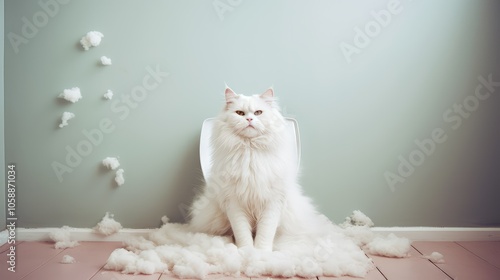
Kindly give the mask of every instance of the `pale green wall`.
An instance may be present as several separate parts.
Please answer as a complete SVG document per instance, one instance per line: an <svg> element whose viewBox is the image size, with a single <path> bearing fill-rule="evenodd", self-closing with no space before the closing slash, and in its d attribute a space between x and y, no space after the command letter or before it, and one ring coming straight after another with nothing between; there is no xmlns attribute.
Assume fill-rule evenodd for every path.
<svg viewBox="0 0 500 280"><path fill-rule="evenodd" d="M374 19L370 12L388 8L389 0L358 3L351 1L152 1L72 1L40 0L57 4L45 22L39 0L27 1L7 0L5 4L5 34L14 33L22 37L23 26L35 16L39 26L16 51L5 37L5 124L6 162L16 163L18 170L18 226L30 227L71 226L92 228L108 210L127 228L157 227L165 213L174 221L183 221L182 209L189 204L201 178L198 154L199 134L202 121L217 114L222 107L224 82L240 93L259 93L273 85L287 116L295 117L299 121L302 140L302 182L305 193L313 198L320 210L337 223L354 210L360 208L380 226L500 226L500 190L500 172L499 89L486 101L482 101L458 129L452 130L453 123L443 121L443 112L473 93L478 83L477 77L493 74L493 80L500 80L497 8L495 1L400 1L398 12L348 63L340 48L342 42L353 44L356 27L363 28ZM435 128L442 128L448 137L403 183L399 183L392 192L383 176L385 172L397 172L399 154L407 157L416 147L414 140L429 137ZM66 165L67 150L88 143L83 131L95 131L103 120L111 122L113 129L92 145L88 155L59 181L51 166L55 161ZM148 75L147 67L170 73L132 109L121 99L132 94ZM99 161L108 156L119 156L125 172L126 183L118 188L113 184L114 172L103 170ZM78 43L85 32L99 30L105 35L100 46L84 51ZM83 99L73 105L55 98L64 88L81 87ZM63 111L70 111L76 114L67 127L57 128ZM234 5L219 18L213 3L230 3ZM101 55L111 57L114 65L105 67L98 64ZM108 88L116 93L112 101L103 100L102 96Z"/></svg>

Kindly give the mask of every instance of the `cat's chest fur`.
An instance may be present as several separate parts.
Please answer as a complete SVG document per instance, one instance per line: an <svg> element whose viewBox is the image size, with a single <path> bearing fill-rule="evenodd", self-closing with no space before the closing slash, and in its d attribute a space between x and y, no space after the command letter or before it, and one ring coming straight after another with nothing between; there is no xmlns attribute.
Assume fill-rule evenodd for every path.
<svg viewBox="0 0 500 280"><path fill-rule="evenodd" d="M224 186L222 198L227 197L237 198L244 203L263 203L270 200L275 199L284 195L285 180L290 177L288 165L283 150L283 145L278 145L270 147L259 145L251 141L246 141L225 149L221 149L214 154L214 170L215 180L220 180L220 184Z"/></svg>
<svg viewBox="0 0 500 280"><path fill-rule="evenodd" d="M222 162L222 167L229 171L229 181L233 183L238 187L245 188L251 187L266 186L272 185L273 181L278 180L282 175L279 167L281 164L282 159L269 151L264 151L256 149L248 145L237 149Z"/></svg>

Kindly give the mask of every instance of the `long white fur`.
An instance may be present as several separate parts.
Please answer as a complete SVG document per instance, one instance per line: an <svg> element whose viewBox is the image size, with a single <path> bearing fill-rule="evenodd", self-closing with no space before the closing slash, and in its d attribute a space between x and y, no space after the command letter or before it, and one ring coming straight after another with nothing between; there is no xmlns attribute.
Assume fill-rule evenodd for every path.
<svg viewBox="0 0 500 280"><path fill-rule="evenodd" d="M237 95L230 89L226 89L226 105L217 119L213 133L213 164L211 174L205 174L206 183L202 192L195 200L191 209L191 219L189 224L166 223L159 229L152 232L147 240L143 238L126 242L126 250L122 248L115 250L109 257L105 268L130 273L142 273L149 274L169 271L182 278L204 278L214 273L238 276L242 273L249 277L270 276L293 277L339 276L347 275L363 278L374 265L360 248L368 250L373 254L402 257L409 250L407 241L391 236L384 238L376 235L368 228L374 223L360 211L356 211L339 227L317 212L309 199L304 195L297 181L298 166L295 152L290 149L291 143L284 131L284 121L271 90L256 96ZM245 119L249 117L254 128L247 128L249 121ZM235 111L244 111L246 116L241 116ZM255 113L261 109L263 114Z"/></svg>
<svg viewBox="0 0 500 280"><path fill-rule="evenodd" d="M236 94L228 87L225 92L226 105L218 117L213 129L212 145L213 149L213 165L203 192L192 205L190 226L194 231L217 235L233 235L238 247L254 247L268 251L272 250L276 239L283 237L296 236L317 227L321 218L312 205L309 198L303 195L297 180L298 174L297 156L291 149L292 142L285 129L286 124L275 99L273 90L269 89L261 95L245 96ZM244 116L238 115L238 111L244 112Z"/></svg>
<svg viewBox="0 0 500 280"><path fill-rule="evenodd" d="M308 277L349 275L363 278L369 270L373 268L373 263L360 248L364 243L347 237L344 230L325 220L321 228L325 231L322 236L311 236L307 239L293 237L280 239L276 244L276 250L271 252L248 247L237 248L230 237L209 235L192 231L189 225L184 224L166 223L159 229L152 231L148 239L142 238L125 241L126 250L122 248L115 250L109 257L105 268L120 271L124 273L142 273L149 274L169 271L182 278L197 278L202 279L213 273L238 276L244 274L249 277L272 276L290 277L295 276ZM360 233L370 231L369 227L349 225L353 228L357 228Z"/></svg>

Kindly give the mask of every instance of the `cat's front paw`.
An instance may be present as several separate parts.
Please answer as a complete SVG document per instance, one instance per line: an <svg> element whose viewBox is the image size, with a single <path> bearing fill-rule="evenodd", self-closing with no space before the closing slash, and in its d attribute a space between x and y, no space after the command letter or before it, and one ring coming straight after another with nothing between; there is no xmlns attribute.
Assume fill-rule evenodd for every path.
<svg viewBox="0 0 500 280"><path fill-rule="evenodd" d="M247 240L236 240L236 242L235 243L237 247L241 249L242 248L254 248L253 240L251 239Z"/></svg>
<svg viewBox="0 0 500 280"><path fill-rule="evenodd" d="M272 244L259 244L258 246L257 244L255 248L258 250L266 252L271 252L273 251L273 247Z"/></svg>
<svg viewBox="0 0 500 280"><path fill-rule="evenodd" d="M252 243L252 245L238 246L238 250L243 251L251 251L255 250L255 247L253 245Z"/></svg>

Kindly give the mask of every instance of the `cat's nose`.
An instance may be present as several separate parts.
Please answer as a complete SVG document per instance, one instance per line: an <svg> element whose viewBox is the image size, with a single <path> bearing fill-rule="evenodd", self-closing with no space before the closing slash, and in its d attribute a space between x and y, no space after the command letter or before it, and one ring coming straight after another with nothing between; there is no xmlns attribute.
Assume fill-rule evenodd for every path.
<svg viewBox="0 0 500 280"><path fill-rule="evenodd" d="M254 119L251 118L246 118L247 121L250 122Z"/></svg>

